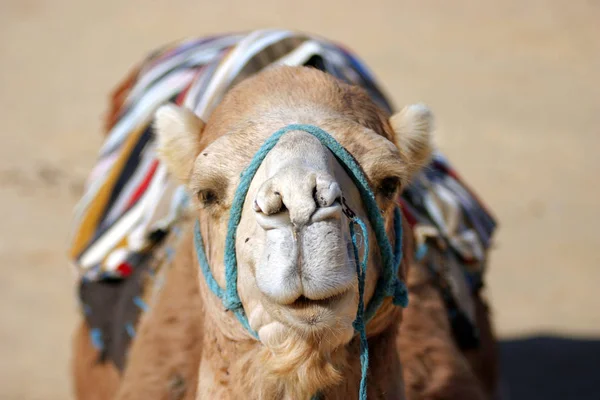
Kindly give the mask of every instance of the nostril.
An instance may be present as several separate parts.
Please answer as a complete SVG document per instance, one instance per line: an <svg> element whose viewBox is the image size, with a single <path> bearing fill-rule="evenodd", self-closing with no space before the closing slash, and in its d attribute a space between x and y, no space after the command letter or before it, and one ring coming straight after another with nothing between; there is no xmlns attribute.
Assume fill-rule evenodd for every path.
<svg viewBox="0 0 600 400"><path fill-rule="evenodd" d="M273 213L278 213L287 211L287 207L286 207L284 202L282 200L280 203L280 207ZM282 199L280 192L276 191L275 190L274 195L280 197L278 198Z"/></svg>
<svg viewBox="0 0 600 400"><path fill-rule="evenodd" d="M316 184L316 192L313 196L315 199L315 203L320 207L328 207L341 199L341 190L337 182L327 175L323 176L318 176Z"/></svg>
<svg viewBox="0 0 600 400"><path fill-rule="evenodd" d="M273 215L285 210L283 203L283 198L280 191L275 189L272 181L267 181L260 188L256 196L253 204L253 208L255 212L267 215Z"/></svg>
<svg viewBox="0 0 600 400"><path fill-rule="evenodd" d="M262 212L262 210L259 205L257 200L255 199L253 203L253 208L255 212Z"/></svg>
<svg viewBox="0 0 600 400"><path fill-rule="evenodd" d="M324 202L325 202L324 198L322 194L320 196L318 193L317 186L315 185L312 190L312 197L316 205L321 206L321 207L324 206Z"/></svg>
<svg viewBox="0 0 600 400"><path fill-rule="evenodd" d="M311 217L311 222L318 222L330 219L340 219L342 214L342 208L340 202L336 201L331 205L324 207L318 208Z"/></svg>
<svg viewBox="0 0 600 400"><path fill-rule="evenodd" d="M253 204L253 209L255 212L262 213L268 215L276 214L288 211L287 208L283 202L281 202L281 204L279 208L275 210L270 208L269 212L264 212L260 206L257 200L255 200Z"/></svg>
<svg viewBox="0 0 600 400"><path fill-rule="evenodd" d="M315 194L315 201L318 206L319 207L323 208L328 207L332 205L337 202L337 203L341 203L341 195L336 197L329 195L329 193L321 192L319 195Z"/></svg>

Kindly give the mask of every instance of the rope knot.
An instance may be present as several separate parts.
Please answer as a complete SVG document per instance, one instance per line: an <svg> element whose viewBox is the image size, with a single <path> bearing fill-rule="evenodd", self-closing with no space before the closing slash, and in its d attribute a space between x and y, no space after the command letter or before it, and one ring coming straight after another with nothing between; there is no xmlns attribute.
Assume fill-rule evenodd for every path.
<svg viewBox="0 0 600 400"><path fill-rule="evenodd" d="M364 329L364 320L361 315L361 317L357 317L353 322L352 324L354 329L358 332L360 333L361 329Z"/></svg>
<svg viewBox="0 0 600 400"><path fill-rule="evenodd" d="M403 282L396 278L395 282L393 284L393 289L392 293L393 299L393 304L397 306L406 307L408 306L408 292L406 287Z"/></svg>
<svg viewBox="0 0 600 400"><path fill-rule="evenodd" d="M233 299L226 297L223 301L224 306L227 311L235 311L241 309L243 306L240 300Z"/></svg>

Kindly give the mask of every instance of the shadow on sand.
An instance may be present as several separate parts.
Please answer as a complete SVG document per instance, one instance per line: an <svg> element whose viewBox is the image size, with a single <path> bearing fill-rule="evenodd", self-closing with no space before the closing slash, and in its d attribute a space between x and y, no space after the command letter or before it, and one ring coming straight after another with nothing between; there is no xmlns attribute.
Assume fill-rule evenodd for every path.
<svg viewBox="0 0 600 400"><path fill-rule="evenodd" d="M583 339L572 339L548 336L537 336L527 338L501 341L502 382L502 400L600 400L600 339L591 340Z"/></svg>

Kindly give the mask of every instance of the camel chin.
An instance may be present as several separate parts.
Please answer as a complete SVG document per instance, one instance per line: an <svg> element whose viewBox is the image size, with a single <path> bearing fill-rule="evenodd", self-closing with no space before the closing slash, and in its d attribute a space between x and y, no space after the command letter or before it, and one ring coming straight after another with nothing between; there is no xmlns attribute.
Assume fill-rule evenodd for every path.
<svg viewBox="0 0 600 400"><path fill-rule="evenodd" d="M258 328L259 339L265 345L270 348L281 346L290 337L318 342L322 351L330 351L349 342L354 337L354 329L352 325L356 310L352 294L348 292L324 302L313 302L305 300L300 300L295 304L285 307L269 305L265 308L270 309L270 315L277 315L279 319L274 319ZM341 314L347 314L346 318L340 317Z"/></svg>

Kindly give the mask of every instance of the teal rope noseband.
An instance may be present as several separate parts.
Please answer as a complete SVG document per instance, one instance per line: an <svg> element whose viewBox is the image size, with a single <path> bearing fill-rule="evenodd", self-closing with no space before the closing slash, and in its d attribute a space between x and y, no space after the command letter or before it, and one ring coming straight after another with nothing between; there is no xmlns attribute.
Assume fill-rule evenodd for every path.
<svg viewBox="0 0 600 400"><path fill-rule="evenodd" d="M258 338L257 334L250 326L237 289L238 270L235 245L237 230L241 217L243 206L250 184L262 162L283 135L291 131L303 131L314 136L333 153L357 186L368 218L378 243L382 265L382 270L372 298L365 310L364 301L364 291L369 247L367 224L354 215L350 215L350 231L356 265L359 289L359 303L356 320L353 325L360 337L362 377L360 387L360 400L366 399L366 378L368 366L368 348L365 325L375 314L386 297L393 297L393 303L404 307L408 306L408 295L406 285L396 277L402 256L402 227L401 214L398 206L394 211L395 246L393 250L386 233L384 221L374 195L361 168L351 154L329 134L317 126L302 124L292 124L278 130L264 142L240 177L240 182L236 190L231 207L225 246L224 258L226 287L222 289L215 280L208 263L198 221L195 227L195 245L199 263L208 285L212 292L221 299L226 309L232 311L240 322L254 337ZM361 229L364 246L363 260L359 262L359 245L355 229L356 224Z"/></svg>

